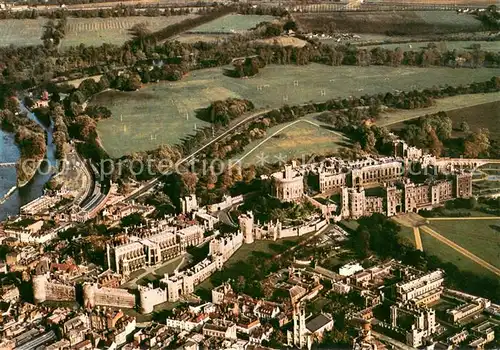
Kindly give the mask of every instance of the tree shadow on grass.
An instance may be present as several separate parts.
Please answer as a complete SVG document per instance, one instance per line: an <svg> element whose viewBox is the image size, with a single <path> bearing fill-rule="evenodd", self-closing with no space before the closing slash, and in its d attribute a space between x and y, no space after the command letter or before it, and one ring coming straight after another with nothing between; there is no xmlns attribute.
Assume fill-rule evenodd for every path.
<svg viewBox="0 0 500 350"><path fill-rule="evenodd" d="M500 225L490 225L490 228L500 233Z"/></svg>

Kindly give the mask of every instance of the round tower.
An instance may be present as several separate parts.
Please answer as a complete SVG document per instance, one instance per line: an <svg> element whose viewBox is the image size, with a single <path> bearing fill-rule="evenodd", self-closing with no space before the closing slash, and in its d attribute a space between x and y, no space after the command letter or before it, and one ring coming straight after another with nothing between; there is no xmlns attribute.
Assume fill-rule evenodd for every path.
<svg viewBox="0 0 500 350"><path fill-rule="evenodd" d="M86 283L83 287L83 297L84 307L87 308L91 308L95 307L95 288L93 284Z"/></svg>
<svg viewBox="0 0 500 350"><path fill-rule="evenodd" d="M154 302L153 300L149 300L148 295L150 291L150 288L143 286L138 285L138 291L139 289L140 308L140 312L143 314L148 314L152 312L153 312L154 306Z"/></svg>
<svg viewBox="0 0 500 350"><path fill-rule="evenodd" d="M246 244L250 244L254 242L253 215L250 211L248 213L240 215L238 219L239 219L239 223L241 232L243 233L244 241Z"/></svg>
<svg viewBox="0 0 500 350"><path fill-rule="evenodd" d="M45 275L36 275L32 277L33 296L35 304L36 303L41 303L45 301L46 299L46 287L47 279Z"/></svg>

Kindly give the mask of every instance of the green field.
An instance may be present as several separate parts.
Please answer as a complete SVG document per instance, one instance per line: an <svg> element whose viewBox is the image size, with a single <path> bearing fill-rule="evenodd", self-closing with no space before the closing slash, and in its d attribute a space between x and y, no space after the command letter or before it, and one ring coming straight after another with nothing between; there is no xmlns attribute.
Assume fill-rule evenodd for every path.
<svg viewBox="0 0 500 350"><path fill-rule="evenodd" d="M330 98L356 96L417 88L428 88L433 86L446 84L455 85L490 79L493 75L500 75L500 69L459 69L432 67L428 68L400 67L396 68L383 66L358 67L350 66L334 67L317 64L312 64L305 66L290 66L272 65L265 68L256 76L246 79L236 79L223 75L223 68L214 68L195 71L178 83L162 82L155 84L150 84L137 92L105 92L95 97L92 102L106 106L112 111L113 117L98 123L98 131L104 147L111 155L116 157L136 151L142 151L155 148L159 145L176 143L187 134L193 132L195 124L199 127L207 124L194 117L196 110L208 106L211 101L225 99L231 97L242 97L250 100L258 107L279 107L286 103L295 105L312 101L324 101Z"/></svg>
<svg viewBox="0 0 500 350"><path fill-rule="evenodd" d="M449 50L459 50L457 51L465 50L470 51L473 44L480 44L482 50L497 52L500 51L500 41L441 41L437 42L433 42L442 53ZM394 44L390 44L372 45L364 46L362 47L370 50L377 47L394 50L397 48L399 48L404 51L413 51L427 48L427 47L430 42L406 42L404 43Z"/></svg>
<svg viewBox="0 0 500 350"><path fill-rule="evenodd" d="M68 18L67 34L62 42L62 47L66 47L78 45L82 43L89 46L97 46L103 43L118 44L122 44L131 38L127 30L137 23L147 23L150 30L155 31L188 18L195 16L190 14L187 16L153 17L146 17L140 16L116 18ZM12 19L0 21L0 46L4 46L13 45L17 46L38 45L42 45L41 37L44 25L48 20L44 18L40 18L33 20L29 19L25 20L16 20Z"/></svg>
<svg viewBox="0 0 500 350"><path fill-rule="evenodd" d="M241 33L253 28L257 26L258 23L271 21L275 18L273 16L259 15L248 15L230 14L199 26L189 31L189 33L224 33L228 34L235 33Z"/></svg>
<svg viewBox="0 0 500 350"><path fill-rule="evenodd" d="M224 265L230 266L236 264L241 261L246 261L252 253L257 252L267 253L273 255L280 254L272 249L273 245L280 245L286 242L287 246L294 246L290 243L300 242L307 235L302 237L296 237L281 239L276 241L268 240L258 240L251 244L244 244L239 248L237 252L233 254L229 260Z"/></svg>
<svg viewBox="0 0 500 350"><path fill-rule="evenodd" d="M234 159L244 165L262 165L280 162L284 163L297 158L308 157L312 155L325 154L335 152L339 146L349 147L350 143L349 139L338 133L330 130L316 121L310 116L291 123L278 125L269 129L265 138L254 141L245 147L245 151L241 156Z"/></svg>
<svg viewBox="0 0 500 350"><path fill-rule="evenodd" d="M430 226L432 228L442 235L486 261L495 266L500 268L500 220L458 220L456 221L431 221Z"/></svg>
<svg viewBox="0 0 500 350"><path fill-rule="evenodd" d="M348 12L341 11L337 12L313 13L306 13L294 14L294 18L298 23L301 29L306 31L323 33L326 28L332 28L332 24L337 32L381 34L416 36L420 37L426 34L437 34L480 31L484 29L482 23L473 16L467 15L459 15L454 11L356 11Z"/></svg>
<svg viewBox="0 0 500 350"><path fill-rule="evenodd" d="M464 119L469 125L472 131L480 127L488 127L490 130L490 136L496 137L496 133L500 137L500 125L496 121L500 116L500 92L494 92L492 93L470 94L454 96L436 99L434 104L430 107L406 110L398 110L386 112L382 112L377 121L377 125L386 126L391 125L391 129L400 129L405 126L404 121L435 113L442 111L446 112L452 120L454 128L459 129L461 123ZM454 130L454 136L464 136Z"/></svg>
<svg viewBox="0 0 500 350"><path fill-rule="evenodd" d="M426 253L440 258L444 262L448 262L457 266L460 270L469 271L479 275L491 277L496 277L494 274L469 259L460 253L421 230L421 236L423 248ZM439 233L445 235L440 230Z"/></svg>
<svg viewBox="0 0 500 350"><path fill-rule="evenodd" d="M469 125L470 129L474 131L480 128L488 128L490 135L490 139L500 142L500 93L496 93L499 97L497 101L469 107L451 111L446 114L452 119L454 128L458 129L462 121L466 121ZM455 130L453 136L464 136L464 135L456 131Z"/></svg>

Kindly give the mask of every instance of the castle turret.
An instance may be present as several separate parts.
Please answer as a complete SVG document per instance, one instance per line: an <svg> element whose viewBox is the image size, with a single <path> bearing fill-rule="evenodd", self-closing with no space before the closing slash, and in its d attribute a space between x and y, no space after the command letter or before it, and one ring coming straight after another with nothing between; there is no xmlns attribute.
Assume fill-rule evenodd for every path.
<svg viewBox="0 0 500 350"><path fill-rule="evenodd" d="M92 308L95 307L95 287L93 284L87 283L83 285L83 295L84 307L88 308Z"/></svg>
<svg viewBox="0 0 500 350"><path fill-rule="evenodd" d="M36 275L32 277L33 296L35 304L36 303L41 303L45 301L46 299L46 288L47 280L46 276L42 274L43 275Z"/></svg>
<svg viewBox="0 0 500 350"><path fill-rule="evenodd" d="M250 244L254 242L254 227L253 229L254 219L253 214L252 212L248 212L245 214L240 215L238 219L239 221L240 229L242 233L244 238L244 242L247 244Z"/></svg>
<svg viewBox="0 0 500 350"><path fill-rule="evenodd" d="M148 314L154 311L154 306L162 303L167 301L167 290L160 288L153 288L153 284L148 284L148 286L138 286L140 306L140 312L143 314Z"/></svg>

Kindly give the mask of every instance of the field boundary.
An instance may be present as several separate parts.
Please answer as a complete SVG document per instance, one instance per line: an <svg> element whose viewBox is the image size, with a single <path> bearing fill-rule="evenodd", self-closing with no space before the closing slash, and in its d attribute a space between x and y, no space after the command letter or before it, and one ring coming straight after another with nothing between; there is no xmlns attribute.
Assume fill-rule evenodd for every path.
<svg viewBox="0 0 500 350"><path fill-rule="evenodd" d="M305 122L315 126L321 129L321 125L306 119L299 119L288 124L279 129L272 134L267 137L237 160L233 166L240 163L244 159L265 143L281 132L289 127L290 127L301 122ZM340 133L333 130L325 129L325 130L342 138L346 137Z"/></svg>
<svg viewBox="0 0 500 350"><path fill-rule="evenodd" d="M450 240L429 227L424 225L420 228L426 233L427 233L434 238L453 249L460 253L469 259L498 276L500 276L500 269L492 265L484 260L473 254L469 251Z"/></svg>
<svg viewBox="0 0 500 350"><path fill-rule="evenodd" d="M446 99L455 98L457 96L452 96L436 99L436 104L430 107L424 108L419 108L414 111L417 112L413 115L405 116L404 115L400 118L395 118L388 120L378 121L374 124L381 126L390 126L395 124L407 122L407 121L417 119L426 115L431 114L437 113L442 111L447 112L451 112L461 110L467 108L494 103L500 101L500 92L492 92L490 93L474 94L456 95L462 97L462 99L466 99L466 101L469 96L476 95L492 97L492 100L484 101L475 101L472 99L468 99L469 103L465 105L460 105L459 107L447 108L444 106L439 106L439 101L446 101ZM387 112L390 114L396 114L402 110L397 110L393 112ZM380 116L385 117L383 114Z"/></svg>
<svg viewBox="0 0 500 350"><path fill-rule="evenodd" d="M427 218L428 221L448 221L467 220L500 220L500 216L487 216L481 217L483 216L480 216L476 217L445 217L431 218Z"/></svg>

